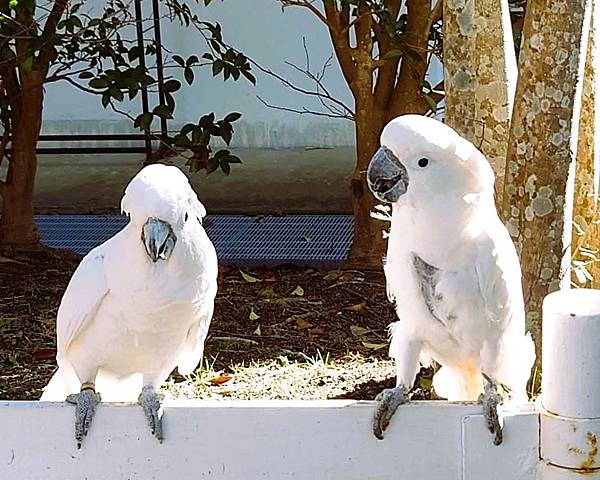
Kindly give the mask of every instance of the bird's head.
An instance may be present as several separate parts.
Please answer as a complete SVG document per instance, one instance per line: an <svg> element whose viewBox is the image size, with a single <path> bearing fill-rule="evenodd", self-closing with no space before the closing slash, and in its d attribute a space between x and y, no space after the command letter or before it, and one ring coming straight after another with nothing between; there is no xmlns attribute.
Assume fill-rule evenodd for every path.
<svg viewBox="0 0 600 480"><path fill-rule="evenodd" d="M406 202L413 204L424 198L448 199L448 195L458 195L467 202L470 195L485 193L493 195L494 181L494 174L488 162L475 146L455 132L452 128L434 119L417 115L404 115L394 119L387 124L381 135L381 147L374 155L370 162L367 173L367 183L376 198L386 203L399 204Z"/></svg>
<svg viewBox="0 0 600 480"><path fill-rule="evenodd" d="M143 168L131 181L125 190L125 194L121 202L121 210L128 214L134 226L140 229L140 237L149 258L152 262L167 261L175 249L179 236L184 229L188 221L199 222L206 214L205 208L198 199L187 178L178 167L159 164L154 164Z"/></svg>

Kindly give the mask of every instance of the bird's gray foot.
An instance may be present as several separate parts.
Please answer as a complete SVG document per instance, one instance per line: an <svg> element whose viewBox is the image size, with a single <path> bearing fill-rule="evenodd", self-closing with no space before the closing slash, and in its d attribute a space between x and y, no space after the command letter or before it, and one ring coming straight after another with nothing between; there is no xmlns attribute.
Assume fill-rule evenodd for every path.
<svg viewBox="0 0 600 480"><path fill-rule="evenodd" d="M93 384L83 384L80 393L69 395L66 400L68 402L76 405L75 416L75 437L77 444L77 449L81 448L82 442L89 430L91 422L96 410L97 404L101 401L100 394L96 393Z"/></svg>
<svg viewBox="0 0 600 480"><path fill-rule="evenodd" d="M392 417L399 406L409 401L408 392L408 388L403 385L401 385L391 389L384 389L376 398L377 403L378 401L373 419L373 433L380 440L384 438L384 432L388 427Z"/></svg>
<svg viewBox="0 0 600 480"><path fill-rule="evenodd" d="M484 393L480 397L480 401L483 405L483 412L487 427L494 437L493 441L494 445L499 445L503 443L502 417L500 412L499 414L499 407L502 401L502 397L498 392L498 386L492 381L486 378L484 389Z"/></svg>
<svg viewBox="0 0 600 480"><path fill-rule="evenodd" d="M161 443L163 439L162 424L162 414L160 402L161 398L151 385L144 386L137 402L142 406L145 415L148 420L152 433Z"/></svg>

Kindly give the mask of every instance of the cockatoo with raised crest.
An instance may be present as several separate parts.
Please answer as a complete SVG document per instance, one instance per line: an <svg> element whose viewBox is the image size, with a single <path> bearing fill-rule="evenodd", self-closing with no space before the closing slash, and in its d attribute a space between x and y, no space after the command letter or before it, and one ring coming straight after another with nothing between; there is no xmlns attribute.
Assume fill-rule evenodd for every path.
<svg viewBox="0 0 600 480"><path fill-rule="evenodd" d="M156 437L162 441L162 419L158 389L175 367L184 375L194 371L202 357L217 289L217 258L215 250L202 225L205 209L192 189L186 177L177 167L157 164L143 168L130 182L121 203L122 209L129 217L129 223L113 237L87 254L74 273L61 301L57 319L57 357L58 369L44 390L41 400L68 401L76 404L75 436L79 447L86 435L101 395L103 401L139 401Z"/></svg>
<svg viewBox="0 0 600 480"><path fill-rule="evenodd" d="M535 357L534 344L526 331L520 267L517 253L507 230L498 217L494 201L494 175L490 164L476 147L442 122L418 115L405 115L394 119L384 129L381 136L381 147L372 158L367 171L368 186L376 198L392 205L391 226L384 268L389 296L393 299L399 320L391 325L390 356L395 360L397 375L396 387L380 393L373 421L374 435L381 438L398 406L406 402L421 363L428 366L433 359L442 366L432 379L436 394L453 401L482 400L484 415L495 444L503 442L499 404L509 398L517 402L527 402L526 386Z"/></svg>

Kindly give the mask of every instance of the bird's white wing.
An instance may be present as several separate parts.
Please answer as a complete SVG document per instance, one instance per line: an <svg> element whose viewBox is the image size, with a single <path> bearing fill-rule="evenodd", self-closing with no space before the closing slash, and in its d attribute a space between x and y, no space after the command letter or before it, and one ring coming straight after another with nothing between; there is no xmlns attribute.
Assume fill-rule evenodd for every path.
<svg viewBox="0 0 600 480"><path fill-rule="evenodd" d="M59 307L57 319L57 358L64 356L70 344L94 316L103 300L109 292L105 274L103 250L99 246L86 255L75 271L68 285Z"/></svg>
<svg viewBox="0 0 600 480"><path fill-rule="evenodd" d="M508 328L514 319L524 326L524 309L521 285L521 274L519 260L514 246L507 231L500 225L486 240L483 244L479 246L475 267L480 293L488 319L498 323L501 330Z"/></svg>
<svg viewBox="0 0 600 480"><path fill-rule="evenodd" d="M214 309L214 301L217 291L217 278L218 264L217 255L214 247L203 228L199 226L196 238L200 245L205 257L204 267L200 277L202 279L199 296L195 302L196 320L189 329L177 363L179 373L183 375L191 374L198 365L202 358L204 349L204 344L212 317ZM198 210L195 213L202 216L203 207L197 200L197 205L202 211Z"/></svg>
<svg viewBox="0 0 600 480"><path fill-rule="evenodd" d="M213 312L212 301L210 307L202 314L201 318L190 327L182 350L178 360L178 370L181 375L189 375L194 371L203 357L204 345Z"/></svg>

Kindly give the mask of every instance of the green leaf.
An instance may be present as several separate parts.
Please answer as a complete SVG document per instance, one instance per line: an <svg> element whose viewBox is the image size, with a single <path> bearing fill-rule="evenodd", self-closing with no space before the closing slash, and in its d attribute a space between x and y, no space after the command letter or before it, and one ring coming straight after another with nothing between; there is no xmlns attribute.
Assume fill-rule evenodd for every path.
<svg viewBox="0 0 600 480"><path fill-rule="evenodd" d="M169 80L164 83L164 90L167 92L171 93L176 91L180 89L181 88L181 84L178 80L172 79L173 80Z"/></svg>
<svg viewBox="0 0 600 480"><path fill-rule="evenodd" d="M248 274L240 270L240 273L243 279L248 283L255 283L260 281L259 279Z"/></svg>
<svg viewBox="0 0 600 480"><path fill-rule="evenodd" d="M153 119L153 114L149 112L148 112L141 114L137 117L136 118L134 122L134 127L138 127L143 130L148 130Z"/></svg>
<svg viewBox="0 0 600 480"><path fill-rule="evenodd" d="M181 134L177 134L174 138L174 142L175 146L183 148L187 148L189 147L191 143L189 139L186 135L179 133Z"/></svg>
<svg viewBox="0 0 600 480"><path fill-rule="evenodd" d="M249 316L249 320L254 321L259 319L260 318L260 314L259 316L254 310L252 306L251 309Z"/></svg>
<svg viewBox="0 0 600 480"><path fill-rule="evenodd" d="M384 60L400 57L404 54L403 53L401 50L397 49L391 49L393 50L389 50L382 58Z"/></svg>
<svg viewBox="0 0 600 480"><path fill-rule="evenodd" d="M99 89L108 87L109 83L107 80L100 78L94 78L87 84L92 88Z"/></svg>
<svg viewBox="0 0 600 480"><path fill-rule="evenodd" d="M256 85L256 78L249 72L245 70L240 70L243 76L247 78L253 85Z"/></svg>
<svg viewBox="0 0 600 480"><path fill-rule="evenodd" d="M254 332L253 331L254 335L261 336L262 332L261 331L260 325L258 325Z"/></svg>
<svg viewBox="0 0 600 480"><path fill-rule="evenodd" d="M370 330L359 326L353 325L349 328L353 336L357 337L361 337L367 334L368 333L372 331Z"/></svg>
<svg viewBox="0 0 600 480"><path fill-rule="evenodd" d="M207 174L210 174L217 170L219 167L219 163L218 159L212 158L211 157L208 161L207 170Z"/></svg>
<svg viewBox="0 0 600 480"><path fill-rule="evenodd" d="M228 114L224 119L225 122L233 122L239 119L243 115L240 113L235 112Z"/></svg>
<svg viewBox="0 0 600 480"><path fill-rule="evenodd" d="M94 77L94 75L92 72L86 71L79 74L79 76L80 79L89 79Z"/></svg>
<svg viewBox="0 0 600 480"><path fill-rule="evenodd" d="M107 91L105 91L102 95L102 104L105 109L108 105L109 105L111 100L111 96L109 92Z"/></svg>
<svg viewBox="0 0 600 480"><path fill-rule="evenodd" d="M201 117L199 121L199 125L203 127L208 127L213 124L215 117L214 111L209 114L205 115Z"/></svg>
<svg viewBox="0 0 600 480"><path fill-rule="evenodd" d="M186 67L184 71L184 77L187 83L190 85L193 83L194 79L194 72L192 68L188 67Z"/></svg>
<svg viewBox="0 0 600 480"><path fill-rule="evenodd" d="M153 109L153 113L161 118L167 119L171 119L172 117L172 112L168 105L158 105Z"/></svg>
<svg viewBox="0 0 600 480"><path fill-rule="evenodd" d="M231 171L231 168L228 162L223 160L220 163L221 170L226 174L224 175L229 175Z"/></svg>
<svg viewBox="0 0 600 480"><path fill-rule="evenodd" d="M291 294L293 296L297 296L301 297L304 296L304 290L301 286L297 286Z"/></svg>
<svg viewBox="0 0 600 480"><path fill-rule="evenodd" d="M437 104L434 99L430 96L425 94L423 94L423 96L430 110L435 113L436 111L437 113Z"/></svg>
<svg viewBox="0 0 600 480"><path fill-rule="evenodd" d="M173 60L181 66L184 67L185 65L185 61L181 56L177 55L173 55Z"/></svg>
<svg viewBox="0 0 600 480"><path fill-rule="evenodd" d="M363 341L361 342L364 347L374 350L379 350L384 348L388 346L388 344L386 343L381 344L377 344L365 341Z"/></svg>
<svg viewBox="0 0 600 480"><path fill-rule="evenodd" d="M219 74L223 69L225 64L220 60L215 60L213 63L212 68L212 72L213 76L215 76Z"/></svg>
<svg viewBox="0 0 600 480"><path fill-rule="evenodd" d="M229 155L225 157L224 156L224 160L228 160L226 161L231 164L231 163L236 164L241 164L242 162L240 158L234 155Z"/></svg>
<svg viewBox="0 0 600 480"><path fill-rule="evenodd" d="M199 63L199 59L198 58L196 55L192 55L187 59L186 64L187 68L188 67L196 63ZM209 53L208 55L210 55Z"/></svg>

